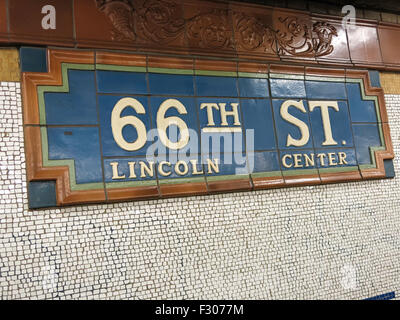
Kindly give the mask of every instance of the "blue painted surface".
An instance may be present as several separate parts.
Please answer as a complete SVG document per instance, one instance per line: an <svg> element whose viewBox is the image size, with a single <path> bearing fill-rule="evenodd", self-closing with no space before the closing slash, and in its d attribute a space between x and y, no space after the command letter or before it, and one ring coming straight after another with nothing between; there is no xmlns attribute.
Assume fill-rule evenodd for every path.
<svg viewBox="0 0 400 320"><path fill-rule="evenodd" d="M384 163L386 178L393 178L395 177L395 173L393 161L392 159L387 159L383 161L385 162Z"/></svg>
<svg viewBox="0 0 400 320"><path fill-rule="evenodd" d="M93 125L98 123L97 116L96 94L95 77L93 71L69 70L68 73L70 91L67 93L44 93L46 112L46 123L49 125Z"/></svg>
<svg viewBox="0 0 400 320"><path fill-rule="evenodd" d="M248 78L239 78L238 81L239 87L240 97L250 97L248 98L257 97L269 97L269 83L268 79Z"/></svg>
<svg viewBox="0 0 400 320"><path fill-rule="evenodd" d="M127 151L121 148L116 142L112 133L111 120L111 115L116 103L127 96L99 95L98 98L100 117L101 140L102 144L103 154L105 157L128 156L145 155L149 146L150 146L153 140L152 135L148 135L148 141L143 148L137 151ZM126 107L121 114L121 117L133 116L136 117L143 122L147 130L148 131L152 129L151 123L149 115L151 112L148 103L147 97L131 96L142 104L146 111L146 114L139 114L131 107ZM127 142L133 142L137 140L138 136L137 130L131 125L127 125L122 129L123 136Z"/></svg>
<svg viewBox="0 0 400 320"><path fill-rule="evenodd" d="M243 116L243 121L244 127L248 130L254 130L254 148L247 144L247 151L257 151L277 149L274 129L274 125L270 99L241 99L241 105ZM246 135L251 133L246 131Z"/></svg>
<svg viewBox="0 0 400 320"><path fill-rule="evenodd" d="M234 126L234 116L227 116L227 126L223 126L220 112L214 108L213 111L213 119L216 127L220 128L225 127L232 127L239 128L242 132L234 133L208 133L203 131L204 128L209 128L208 121L207 108L205 107L201 109L202 104L210 103L221 104L226 104L226 111L232 111L233 109L231 104L234 103L239 104L238 107L239 122L242 123L239 100L232 98L225 99L223 98L198 98L197 101L199 113L199 117L201 132L202 153L210 153L214 151L218 152L232 152L236 151L243 152L245 151L244 138L244 134L241 126ZM224 147L219 150L217 141L221 141L221 143ZM214 150L211 149L213 145L216 146Z"/></svg>
<svg viewBox="0 0 400 320"><path fill-rule="evenodd" d="M249 173L246 156L245 153L231 153L209 154L205 153L202 157L205 165L205 170L206 176L213 176L234 175L248 175ZM209 172L207 164L207 159L210 159L214 161L217 159L219 164L219 174L213 171Z"/></svg>
<svg viewBox="0 0 400 320"><path fill-rule="evenodd" d="M352 122L377 122L377 118L374 101L366 101L362 100L361 93L360 85L357 83L347 83L348 101L349 101L350 111Z"/></svg>
<svg viewBox="0 0 400 320"><path fill-rule="evenodd" d="M197 96L208 97L238 97L237 78L231 77L206 76L196 76L195 79L196 84Z"/></svg>
<svg viewBox="0 0 400 320"><path fill-rule="evenodd" d="M164 176L159 174L159 179L161 180L181 178L204 178L205 174L204 165L202 161L201 155L197 154L197 155L184 156L184 155L177 156L172 154L173 155L163 156L157 157L157 166L164 162L162 166L164 171L170 175ZM187 163L187 173L183 175L178 175L175 167L177 166L181 173L186 171L185 166L181 162ZM165 164L166 161L169 164Z"/></svg>
<svg viewBox="0 0 400 320"><path fill-rule="evenodd" d="M21 47L19 51L20 55L20 63L22 72L47 72L47 54L46 56L47 48L27 47Z"/></svg>
<svg viewBox="0 0 400 320"><path fill-rule="evenodd" d="M155 165L155 159L152 157L130 157L128 158L110 158L104 159L105 181L107 183L126 181L126 182L145 181L157 180L157 171ZM124 179L120 180L113 180L113 170L111 164L117 162L118 164L118 176L124 176ZM142 177L141 167L140 163L143 162L150 168L153 166L153 174L152 176L145 171L144 172L144 176ZM130 169L129 162L135 162L134 169L135 174L137 178L130 178ZM150 165L152 161L153 165Z"/></svg>
<svg viewBox="0 0 400 320"><path fill-rule="evenodd" d="M183 120L190 131L190 140L185 149L199 154L200 146L200 137L199 133L197 111L196 102L194 98L182 98L150 97L151 111L151 115L156 128L157 126L157 115L163 103L167 101L175 100L181 103L186 108L186 113L179 113L178 107L171 107L165 114L165 118L175 117ZM181 139L181 133L177 125L173 124L167 128L167 135L171 142L176 143ZM166 148L163 144L159 144L160 153L178 152L174 150L166 150ZM157 130L155 134L158 140L159 135ZM172 104L174 106L178 106L180 103Z"/></svg>
<svg viewBox="0 0 400 320"><path fill-rule="evenodd" d="M338 102L339 111L337 111L331 107L329 109L329 117L331 126L332 136L334 140L337 144L336 147L353 147L353 138L352 134L351 125L347 103L343 101ZM332 145L324 146L323 144L326 140L324 128L322 118L321 111L321 107L315 107L313 111L314 112L310 112L310 118L313 136L314 146L316 148L332 148Z"/></svg>
<svg viewBox="0 0 400 320"><path fill-rule="evenodd" d="M355 143L358 162L360 165L367 164L371 164L372 162L370 151L370 147L377 147L381 146L379 135L379 128L377 124L353 124L353 130Z"/></svg>
<svg viewBox="0 0 400 320"><path fill-rule="evenodd" d="M111 162L120 161L119 169L128 174L128 161L146 161L145 154L153 154L155 163L162 161L163 157L185 156L190 170L186 177L191 177L190 159L199 158L204 161L208 158L220 160L220 172L211 175L236 175L238 168L242 168L246 174L251 173L307 169L330 168L371 164L370 147L381 145L378 121L375 112L375 102L362 100L359 83L350 83L303 80L180 75L136 72L108 71L68 70L69 93L44 93L50 159L74 159L77 183L103 182L103 167L106 182L112 182ZM121 114L122 119L137 119L144 123L147 134L147 142L141 149L134 151L123 150L116 142L111 127L111 113L119 100L127 97L135 99L145 108L145 114L139 114L128 105ZM175 107L166 111L165 118L175 117L181 119L190 131L190 141L182 150L170 150L160 142L157 129L157 118L161 105L170 98L184 105L186 112L180 114ZM281 106L286 100L303 101L305 113L291 105L287 112L307 125L309 138L304 146L286 146L289 133L295 140L301 137L299 127L281 117ZM310 111L310 101L337 101L340 111L329 108L329 120L335 145L322 145L326 139L320 106ZM329 152L338 160L338 152L345 152L347 163L328 166L322 163L317 154L324 153L326 162ZM227 125L223 125L220 111L223 103L228 113L233 110L232 104L238 104L238 115L239 125L235 125L233 116L227 116ZM126 141L133 142L139 137L134 126L127 124L121 132ZM166 132L172 142L176 142L181 135L173 123ZM214 124L210 126L206 108L200 108L205 103L213 103L212 116ZM394 177L392 161L385 161L386 177ZM282 167L282 157L287 154L292 156L289 160L293 168ZM314 155L315 164L306 166L304 155ZM377 73L371 72L370 76L374 86L379 86ZM240 156L232 163L222 163L233 154ZM294 168L294 154L300 154L299 168ZM157 177L162 179L178 177L172 169L170 177ZM141 181L139 176L136 180L127 178L122 181ZM217 132L227 128L236 132ZM254 144L250 141L252 130L254 134ZM248 162L244 162L246 149ZM203 131L213 128L213 133ZM173 136L175 130L178 135Z"/></svg>
<svg viewBox="0 0 400 320"><path fill-rule="evenodd" d="M190 75L177 75L163 74L149 73L149 81L150 93L153 95L177 95L194 96L194 77Z"/></svg>
<svg viewBox="0 0 400 320"><path fill-rule="evenodd" d="M56 191L56 181L36 181L34 182L29 182L28 188L29 208L31 209L35 209L53 207L57 206Z"/></svg>
<svg viewBox="0 0 400 320"><path fill-rule="evenodd" d="M311 81L310 81L305 81L307 95L308 99L322 99L327 100L325 99L339 100L343 100L347 99L346 87L344 83L336 82Z"/></svg>
<svg viewBox="0 0 400 320"><path fill-rule="evenodd" d="M276 132L278 139L278 145L279 149L299 149L298 147L292 146L287 146L288 138L289 133L293 139L301 139L301 132L299 128L295 125L288 122L283 119L280 115L281 105L287 100L272 100L276 130ZM293 116L305 123L309 127L310 138L312 135L312 130L311 130L308 112L309 109L306 101L304 101L304 105L306 113L293 106L289 107L288 112ZM300 148L312 148L313 146L311 137L304 146Z"/></svg>
<svg viewBox="0 0 400 320"><path fill-rule="evenodd" d="M358 164L355 150L352 148L344 148L342 149L338 148L333 149L315 149L315 156L316 166L322 169L329 168L344 167L348 167L357 166ZM339 153L345 153L345 160L340 161ZM323 154L326 156L317 156ZM331 161L332 165L329 165Z"/></svg>
<svg viewBox="0 0 400 320"><path fill-rule="evenodd" d="M99 130L95 127L51 127L47 129L48 133L49 155L49 160L54 160L75 159L76 182L79 184L99 182L103 182L99 138Z"/></svg>
<svg viewBox="0 0 400 320"><path fill-rule="evenodd" d="M250 172L258 173L265 172L280 171L280 168L278 152L268 151L264 152L260 152L248 153L248 158L249 168Z"/></svg>
<svg viewBox="0 0 400 320"><path fill-rule="evenodd" d="M270 79L271 91L271 96L274 98L306 98L306 93L304 81L300 80L275 79Z"/></svg>
<svg viewBox="0 0 400 320"><path fill-rule="evenodd" d="M372 86L375 87L381 88L380 75L379 71L371 70L369 72L370 81Z"/></svg>
<svg viewBox="0 0 400 320"><path fill-rule="evenodd" d="M98 88L98 93L110 93L119 94L123 93L132 95L133 94L148 94L147 82L147 78L146 73L127 72L109 71L96 71L96 75Z"/></svg>
<svg viewBox="0 0 400 320"><path fill-rule="evenodd" d="M281 159L281 167L282 171L295 171L301 169L301 170L308 169L317 169L317 161L312 162L306 161L306 157L303 155L307 155L308 159L312 159L315 150L305 149L300 149L298 150L285 150L280 152ZM286 163L287 167L283 165L283 161ZM298 166L296 169L296 165Z"/></svg>

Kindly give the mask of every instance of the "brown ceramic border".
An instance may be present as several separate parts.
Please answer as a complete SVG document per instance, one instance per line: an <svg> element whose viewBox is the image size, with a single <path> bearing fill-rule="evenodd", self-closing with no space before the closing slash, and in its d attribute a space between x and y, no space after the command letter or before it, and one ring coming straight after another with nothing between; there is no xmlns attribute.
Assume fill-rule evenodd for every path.
<svg viewBox="0 0 400 320"><path fill-rule="evenodd" d="M68 0L68 8L73 11L72 26L64 26L74 31L71 36L66 37L64 32L50 32L48 37L40 28L40 21L38 21L38 29L10 33L11 26L17 22L9 19L10 1L0 0L0 43L51 45L65 47L94 48L115 50L116 49L166 54L218 57L222 56L233 59L240 59L289 62L326 65L325 66L374 68L379 70L400 71L400 58L398 54L400 50L400 44L396 39L400 33L400 25L365 19L357 19L357 26L375 28L377 33L377 42L382 57L359 59L352 59L351 41L358 41L349 37L346 30L347 39L337 43L337 50L349 53L349 60L331 54L323 55L319 57L295 55L272 52L261 44L256 44L250 49L244 47L239 28L235 20L235 13L244 14L248 20L248 26L260 25L253 30L264 32L261 25L274 31L279 18L292 17L299 18L310 28L314 22L326 22L339 26L341 21L340 17L323 14L311 13L307 11L289 9L231 1L209 1L189 0L175 1L179 10L171 19L183 19L182 35L172 41L165 43L136 38L132 40L126 38L112 37L112 29L118 29L118 17L114 16L115 12L105 10L101 11L97 8L95 0ZM232 45L228 47L194 43L189 41L187 32L189 23L193 22L197 15L206 15L214 12L227 17L223 29L232 35ZM203 27L208 23L200 19L199 28ZM134 6L141 1L133 1ZM268 36L268 32L259 36ZM272 46L277 51L277 46Z"/></svg>
<svg viewBox="0 0 400 320"><path fill-rule="evenodd" d="M194 61L196 67L209 71L248 72L261 72L298 74L353 78L363 79L366 95L376 95L380 103L381 123L385 141L386 150L375 152L375 157L377 168L351 172L322 173L317 170L315 174L293 175L286 171L284 176L261 178L255 178L251 177L228 180L210 181L206 178L204 183L176 184L114 189L105 187L101 190L71 192L70 188L68 167L42 167L42 161L37 86L44 85L62 85L61 63L102 64L146 67L150 65L157 68L166 68L170 67L187 69L193 66L193 59L180 59L176 57L154 56L109 52L102 52L67 50L47 50L49 73L23 73L24 124L27 164L27 176L29 181L55 180L57 189L57 205L65 205L83 203L107 202L151 199L164 197L200 195L213 193L257 190L275 188L286 186L299 186L352 181L363 179L385 178L384 160L394 158L393 149L387 117L383 89L371 87L368 70L360 70L296 66L286 65L268 64L257 62L244 62L198 59Z"/></svg>

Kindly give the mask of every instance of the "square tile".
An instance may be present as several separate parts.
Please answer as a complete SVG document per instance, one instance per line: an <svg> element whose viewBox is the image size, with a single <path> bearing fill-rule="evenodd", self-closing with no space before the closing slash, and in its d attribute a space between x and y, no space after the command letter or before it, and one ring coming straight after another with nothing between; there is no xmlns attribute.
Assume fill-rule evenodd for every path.
<svg viewBox="0 0 400 320"><path fill-rule="evenodd" d="M238 80L240 97L261 97L259 98L265 97L269 97L269 84L268 79L256 78L250 78L240 77Z"/></svg>
<svg viewBox="0 0 400 320"><path fill-rule="evenodd" d="M48 154L49 160L67 160L72 159L74 160L76 183L78 184L103 182L100 150L99 131L98 127L53 127L47 128L48 144Z"/></svg>
<svg viewBox="0 0 400 320"><path fill-rule="evenodd" d="M377 124L353 124L354 142L355 142L357 158L359 165L372 164L374 159L371 159L371 155L370 148L373 147L377 147L381 146L381 142L380 138L379 127Z"/></svg>
<svg viewBox="0 0 400 320"><path fill-rule="evenodd" d="M302 101L303 111L291 104L288 108L288 119L291 121L284 120L281 113L284 110L283 105L287 100L281 100L273 99L272 102L275 122L276 132L278 140L278 149L299 149L299 147L304 148L313 148L312 138L312 134L308 112L309 109L307 101ZM304 126L302 130L299 125ZM304 138L304 142L300 141ZM302 144L300 145L294 145L296 144Z"/></svg>
<svg viewBox="0 0 400 320"><path fill-rule="evenodd" d="M98 123L97 116L96 95L95 76L93 71L73 70L68 70L68 74L69 92L65 93L59 92L45 92L44 95L46 114L46 123L49 125L93 125Z"/></svg>
<svg viewBox="0 0 400 320"><path fill-rule="evenodd" d="M250 133L246 130L254 130L254 137L253 141L246 140L246 147L248 151L256 151L276 149L277 148L276 143L271 103L269 99L241 99L240 103L243 115L243 123L247 137Z"/></svg>
<svg viewBox="0 0 400 320"><path fill-rule="evenodd" d="M238 97L237 78L235 77L230 77L208 76L195 76L197 96L208 97Z"/></svg>
<svg viewBox="0 0 400 320"><path fill-rule="evenodd" d="M265 152L249 152L247 156L248 156L248 161L249 171L252 176L257 177L275 175L281 175L281 170L279 160L279 156L277 151L269 151Z"/></svg>
<svg viewBox="0 0 400 320"><path fill-rule="evenodd" d="M147 76L146 73L138 72L129 72L125 71L121 72L117 71L106 71L96 70L96 76L97 84L99 93L120 94L147 94L148 92Z"/></svg>
<svg viewBox="0 0 400 320"><path fill-rule="evenodd" d="M99 95L98 98L99 107L101 136L103 155L107 157L130 156L146 155L148 149L152 143L153 139L147 133L153 128L150 121L150 116L151 112L148 103L148 97L134 96L129 97L125 96ZM116 139L112 130L112 123L111 119L113 111L116 107L117 103L123 103L120 115L116 114L116 118L124 118L129 120L126 125L122 127L122 136L119 143ZM143 132L139 137L137 127L128 123L134 123L140 120L146 130L146 137L143 136ZM136 117L134 118L127 118L129 117Z"/></svg>
<svg viewBox="0 0 400 320"><path fill-rule="evenodd" d="M199 110L199 116L201 135L201 140L202 152L206 153L219 152L245 152L244 141L245 136L242 127L242 121L239 100L231 98L226 99L218 98L198 98L197 103ZM221 115L221 111L224 107L226 112L234 112L234 115L227 114L226 119L224 119ZM226 124L222 121L226 120Z"/></svg>
<svg viewBox="0 0 400 320"><path fill-rule="evenodd" d="M308 99L322 99L343 100L347 99L347 96L345 83L340 82L326 81L305 81L307 96Z"/></svg>
<svg viewBox="0 0 400 320"><path fill-rule="evenodd" d="M104 159L105 182L107 185L107 189L111 188L122 187L120 188L129 187L152 186L157 185L157 171L156 162L153 157L127 157L125 158L108 158Z"/></svg>
<svg viewBox="0 0 400 320"><path fill-rule="evenodd" d="M351 127L350 118L347 102L343 101L337 101L338 110L332 107L328 107L328 116L325 120L325 126L324 124L321 107L315 107L313 111L309 113L312 128L314 147L319 148L346 147L353 147L353 139ZM322 144L326 143L326 145Z"/></svg>
<svg viewBox="0 0 400 320"><path fill-rule="evenodd" d="M149 73L149 83L150 93L153 95L177 95L194 96L194 80L192 75L179 75L165 74Z"/></svg>
<svg viewBox="0 0 400 320"><path fill-rule="evenodd" d="M377 117L376 112L375 102L371 100L363 100L361 94L361 89L359 83L348 83L346 84L348 95L348 99L351 117L352 122L379 122Z"/></svg>
<svg viewBox="0 0 400 320"><path fill-rule="evenodd" d="M150 96L151 113L151 117L154 123L154 127L159 128L154 133L157 150L158 154L174 153L179 152L201 153L200 148L200 141L199 126L196 102L195 98L184 97L174 98ZM177 124L172 124L166 128L166 137L160 135L164 132L163 127L164 119L174 119L181 124L182 130ZM182 136L182 131L186 126L189 131L188 141L185 136ZM172 147L167 147L165 143L160 138L166 141Z"/></svg>
<svg viewBox="0 0 400 320"><path fill-rule="evenodd" d="M300 80L282 79L270 79L271 91L271 96L274 98L306 98L306 93L304 81Z"/></svg>

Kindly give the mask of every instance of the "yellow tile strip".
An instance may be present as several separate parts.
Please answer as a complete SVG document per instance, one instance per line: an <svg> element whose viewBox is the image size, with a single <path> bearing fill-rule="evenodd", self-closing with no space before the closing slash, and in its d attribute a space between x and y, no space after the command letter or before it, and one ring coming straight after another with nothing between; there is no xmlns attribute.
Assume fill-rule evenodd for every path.
<svg viewBox="0 0 400 320"><path fill-rule="evenodd" d="M400 94L400 73L386 72L381 72L380 75L381 85L384 90L385 95L386 94Z"/></svg>
<svg viewBox="0 0 400 320"><path fill-rule="evenodd" d="M20 81L19 54L17 49L8 49L10 48L4 49L0 48L0 81Z"/></svg>

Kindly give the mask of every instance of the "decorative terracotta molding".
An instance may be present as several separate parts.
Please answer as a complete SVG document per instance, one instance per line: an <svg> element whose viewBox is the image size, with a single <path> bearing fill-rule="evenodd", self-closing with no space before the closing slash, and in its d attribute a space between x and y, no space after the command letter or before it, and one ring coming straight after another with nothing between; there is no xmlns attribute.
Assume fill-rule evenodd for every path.
<svg viewBox="0 0 400 320"><path fill-rule="evenodd" d="M355 28L344 30L339 17L317 14L307 12L253 4L224 1L166 0L52 0L57 12L64 12L57 15L57 28L46 30L41 27L42 15L40 1L15 0L0 2L0 42L8 44L31 44L86 48L117 49L157 53L170 53L182 55L198 55L268 61L276 60L295 61L311 64L334 65L345 68L351 66L396 71L400 70L400 43L394 40L400 36L400 25L378 22L371 20L357 19ZM28 22L22 21L19 12L26 10L32 13Z"/></svg>
<svg viewBox="0 0 400 320"><path fill-rule="evenodd" d="M103 12L111 22L114 28L112 31L113 39L118 40L128 39L134 42L138 35L155 44L160 43L167 43L173 40L183 32L186 24L188 43L196 43L198 47L209 49L235 49L228 10L215 9L207 13L201 13L188 20L176 19L178 8L178 4L172 1L156 0L145 2L142 7L135 7L136 2L132 2L128 0L95 0L99 10ZM272 25L268 25L256 18L243 13L233 12L235 31L239 37L236 46L251 51L262 47L265 52L273 52L281 56L289 55L297 57L319 57L328 55L335 49L331 44L333 36L337 36L336 28L328 23L320 21L313 24L311 31L306 24L302 24L296 16L278 17L281 27L275 30Z"/></svg>
<svg viewBox="0 0 400 320"><path fill-rule="evenodd" d="M291 186L310 185L381 178L385 178L385 167L384 160L393 159L394 155L385 106L383 90L371 86L368 72L363 70L339 69L330 69L313 67L307 68L297 66L243 62L239 63L224 60L184 59L168 57L122 54L105 52L48 50L48 73L23 73L23 88L24 122L28 181L44 181L51 180L56 181L58 205L66 205L82 203L108 202L127 200L137 200L163 197L197 195L220 192L239 191L244 191ZM158 184L129 187L107 187L105 181L102 189L72 190L71 183L71 169L69 165L61 166L45 166L43 157L44 151L43 138L41 130L46 130L48 125L41 123L38 90L40 86L51 87L65 85L63 77L63 64L70 64L79 69L79 65L86 66L99 66L100 70L107 70L107 66L114 70L119 67L162 70L188 70L194 67L193 74L198 70L219 72L256 77L260 75L263 80L272 77L278 79L285 75L289 75L293 77L330 78L338 82L349 82L358 81L362 84L365 96L376 97L380 120L376 123L381 127L384 147L372 151L375 162L374 166L360 166L355 168L349 167L350 171L327 172L316 169L300 172L279 170L282 173L263 177L255 175L235 176L228 179L206 179L202 182L196 182L164 184L161 179Z"/></svg>

